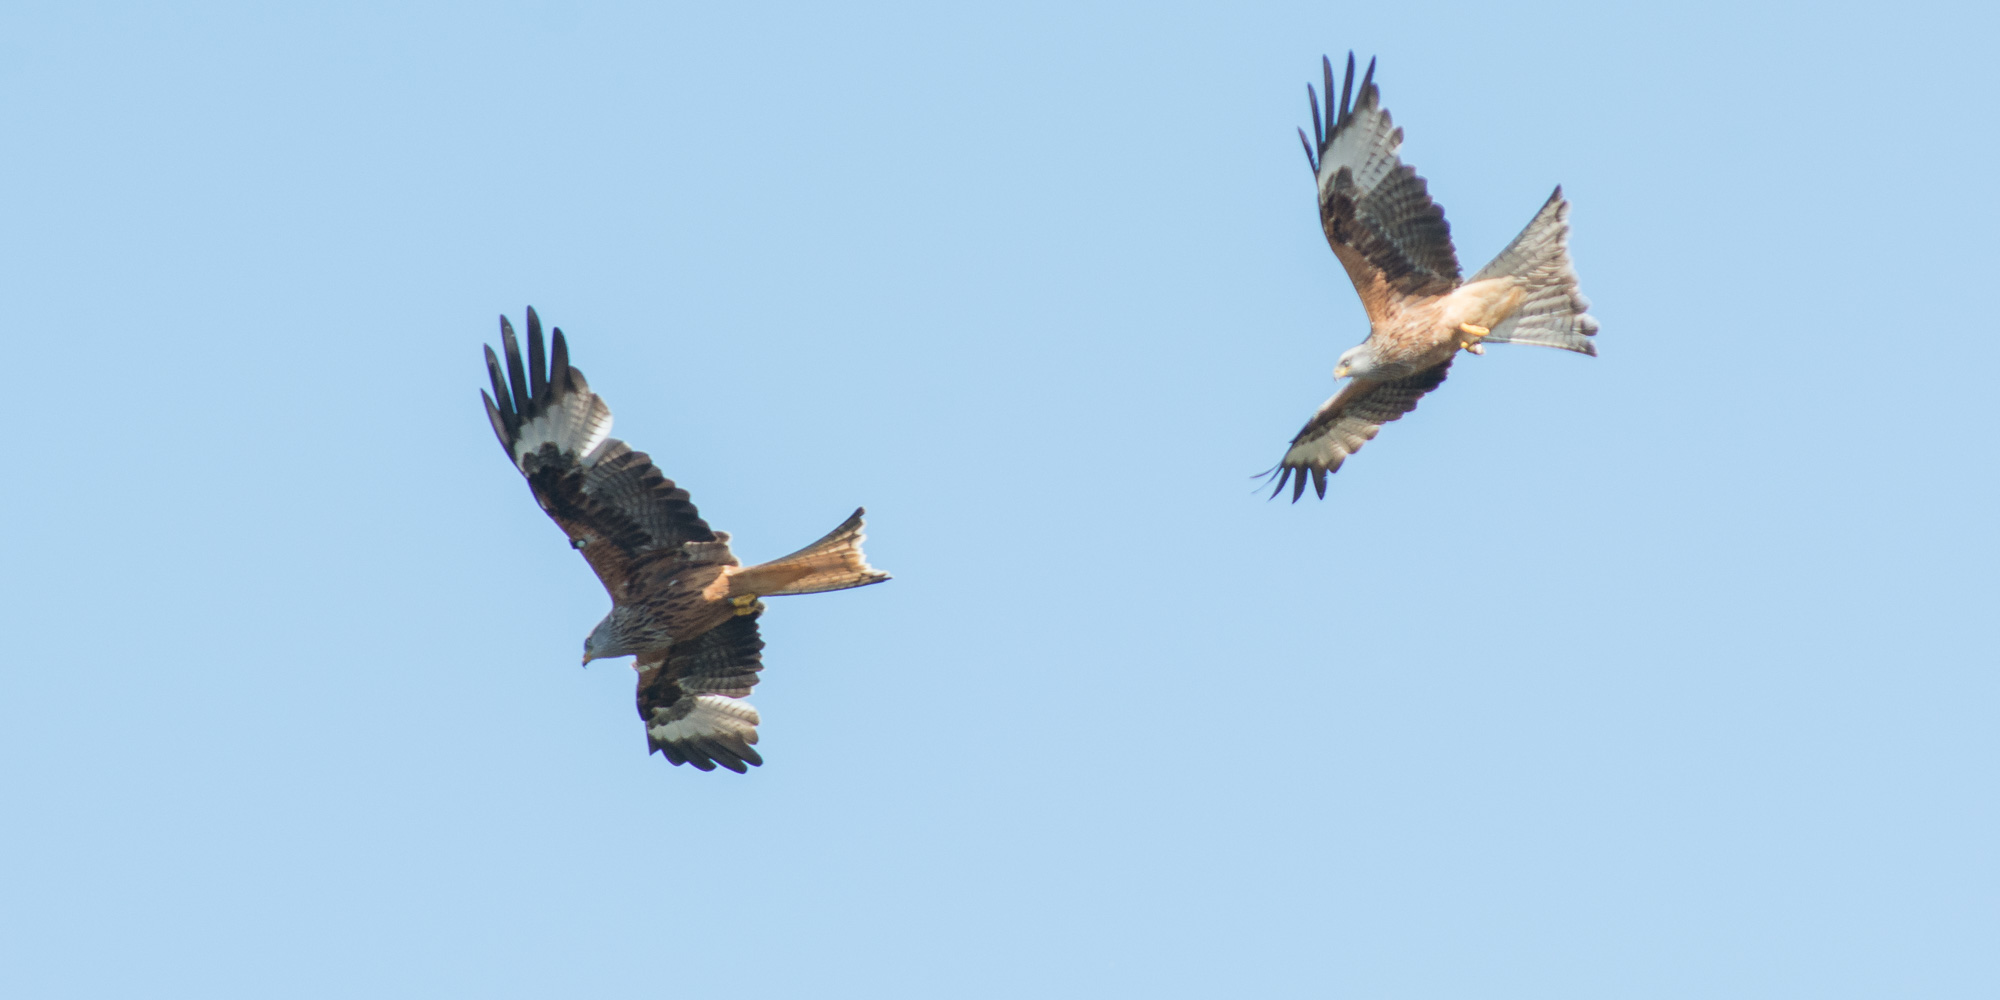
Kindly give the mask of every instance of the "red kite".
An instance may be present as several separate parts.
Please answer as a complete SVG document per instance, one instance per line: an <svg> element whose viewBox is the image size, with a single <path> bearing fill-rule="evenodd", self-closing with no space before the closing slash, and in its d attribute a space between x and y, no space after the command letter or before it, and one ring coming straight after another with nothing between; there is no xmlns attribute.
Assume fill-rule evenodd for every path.
<svg viewBox="0 0 2000 1000"><path fill-rule="evenodd" d="M1458 350L1481 354L1486 344L1515 343L1556 347L1594 356L1598 322L1589 315L1566 250L1568 206L1559 187L1509 246L1469 280L1463 280L1443 211L1429 198L1426 182L1397 156L1404 135L1381 106L1372 59L1356 95L1353 56L1349 55L1339 105L1335 106L1331 61L1322 59L1327 106L1322 120L1319 98L1308 84L1317 143L1298 132L1315 175L1323 231L1358 293L1371 324L1367 339L1341 356L1334 377L1352 377L1302 428L1277 468L1274 498L1291 481L1296 503L1310 474L1316 493L1324 498L1327 477L1387 423L1415 409L1418 399L1442 383Z"/></svg>
<svg viewBox="0 0 2000 1000"><path fill-rule="evenodd" d="M569 360L565 337L558 327L545 365L540 318L529 308L526 366L509 321L501 317L506 373L490 347L485 350L493 394L481 393L494 431L541 506L591 565L612 598L613 608L584 641L583 661L634 654L638 675L637 704L651 751L707 772L719 765L739 773L764 761L756 751L758 714L742 699L758 681L763 644L755 621L765 608L760 597L811 593L864 586L890 578L868 566L861 550L863 510L859 509L829 535L789 556L745 569L731 552L729 534L711 530L682 490L641 453L610 437L611 412Z"/></svg>

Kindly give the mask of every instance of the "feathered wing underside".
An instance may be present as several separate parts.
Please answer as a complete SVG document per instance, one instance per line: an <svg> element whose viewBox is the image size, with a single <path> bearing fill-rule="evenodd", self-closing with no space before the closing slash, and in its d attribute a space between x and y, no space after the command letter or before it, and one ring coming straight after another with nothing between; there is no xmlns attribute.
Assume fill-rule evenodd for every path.
<svg viewBox="0 0 2000 1000"><path fill-rule="evenodd" d="M1459 284L1460 270L1442 209L1429 198L1426 182L1397 156L1404 135L1380 104L1379 90L1372 80L1375 65L1372 59L1357 93L1354 83L1355 61L1350 52L1339 102L1334 102L1334 78L1330 61L1322 59L1327 102L1322 116L1318 95L1307 85L1314 121L1314 141L1299 133L1315 175L1324 234L1352 280L1371 320L1381 317L1396 298L1443 294Z"/></svg>
<svg viewBox="0 0 2000 1000"><path fill-rule="evenodd" d="M1507 318L1492 327L1484 343L1516 343L1555 347L1594 356L1597 352L1593 339L1599 327L1597 319L1587 314L1589 303L1580 291L1567 248L1569 206L1559 185L1535 216L1509 246L1474 276L1473 281L1503 277L1511 279L1524 291L1521 303Z"/></svg>
<svg viewBox="0 0 2000 1000"><path fill-rule="evenodd" d="M1322 406L1295 438L1274 474L1277 481L1271 496L1276 497L1290 482L1293 503L1302 496L1309 474L1317 496L1324 498L1327 476L1340 468L1343 462L1377 434L1381 425L1398 419L1415 409L1419 399L1444 381L1451 363L1450 359L1403 379L1379 382L1363 379L1352 380Z"/></svg>
<svg viewBox="0 0 2000 1000"><path fill-rule="evenodd" d="M541 324L534 310L529 308L526 362L510 322L501 317L505 370L490 347L485 350L493 394L481 393L494 431L513 462L528 480L538 502L584 555L615 600L621 599L636 562L649 553L717 539L682 489L665 477L646 455L609 436L612 418L607 404L590 389L581 371L570 365L565 338L559 328L553 332L552 350L545 356Z"/></svg>
<svg viewBox="0 0 2000 1000"><path fill-rule="evenodd" d="M757 741L758 712L743 699L758 681L763 645L754 615L736 616L687 643L676 645L659 659L638 662L637 710L647 732L649 752L659 752L675 765L688 764L707 772L719 765L740 774L764 761L752 747Z"/></svg>
<svg viewBox="0 0 2000 1000"><path fill-rule="evenodd" d="M862 547L865 508L858 508L851 516L827 535L794 553L735 573L730 579L731 595L778 596L825 592L863 586L888 580L890 575L868 566Z"/></svg>

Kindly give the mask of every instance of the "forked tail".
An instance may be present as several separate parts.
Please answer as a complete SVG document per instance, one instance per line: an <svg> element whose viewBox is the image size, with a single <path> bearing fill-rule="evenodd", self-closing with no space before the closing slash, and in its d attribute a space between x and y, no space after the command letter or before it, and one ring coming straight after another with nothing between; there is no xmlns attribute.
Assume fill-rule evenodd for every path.
<svg viewBox="0 0 2000 1000"><path fill-rule="evenodd" d="M730 576L730 596L775 596L813 593L858 587L887 580L889 575L869 567L861 548L864 509L858 508L845 522L821 539L792 554L752 567L738 570Z"/></svg>
<svg viewBox="0 0 2000 1000"><path fill-rule="evenodd" d="M1524 297L1518 308L1483 337L1483 343L1516 343L1555 347L1595 356L1596 350L1592 338L1599 328L1596 318L1586 314L1589 304L1578 289L1578 281L1567 252L1569 205L1558 186L1543 207L1511 244L1467 283L1493 278L1511 278L1523 289Z"/></svg>

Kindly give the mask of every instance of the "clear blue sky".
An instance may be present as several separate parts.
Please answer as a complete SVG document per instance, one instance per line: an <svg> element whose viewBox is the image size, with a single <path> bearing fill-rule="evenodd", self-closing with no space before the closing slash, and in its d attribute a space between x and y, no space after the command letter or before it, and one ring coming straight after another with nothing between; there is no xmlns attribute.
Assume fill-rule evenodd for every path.
<svg viewBox="0 0 2000 1000"><path fill-rule="evenodd" d="M23 997L729 997L1982 998L2000 995L1994 451L1995 15L1989 5L1477 4L1102 5L1063 3L946 10L940 5L100 5L12 3L0 17L0 288L5 289L12 462L0 500L0 994ZM648 759L623 664L575 665L607 599L504 461L476 400L497 315L531 304L564 330L627 440L652 453L750 559L790 551L865 503L884 587L772 603L761 709L767 766L741 778ZM1365 333L1361 310L1318 232L1299 127L1321 52L1380 55L1379 82L1472 267L1498 250L1560 181L1574 202L1575 261L1603 324L1600 359L1512 346L1460 362L1449 383L1338 473L1325 502L1267 503L1251 484L1330 389L1333 360Z"/></svg>

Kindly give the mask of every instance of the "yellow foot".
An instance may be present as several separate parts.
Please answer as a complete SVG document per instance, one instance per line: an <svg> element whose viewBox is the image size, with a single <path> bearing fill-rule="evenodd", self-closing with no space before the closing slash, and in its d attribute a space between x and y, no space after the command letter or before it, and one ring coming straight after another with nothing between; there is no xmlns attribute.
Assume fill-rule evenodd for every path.
<svg viewBox="0 0 2000 1000"><path fill-rule="evenodd" d="M731 599L731 603L735 608L735 616L746 616L756 613L756 603L758 599L755 595L743 595Z"/></svg>
<svg viewBox="0 0 2000 1000"><path fill-rule="evenodd" d="M1490 333L1489 328L1469 323L1461 323L1457 329L1466 338L1461 341L1461 347L1470 353L1483 355L1485 349L1477 342Z"/></svg>

